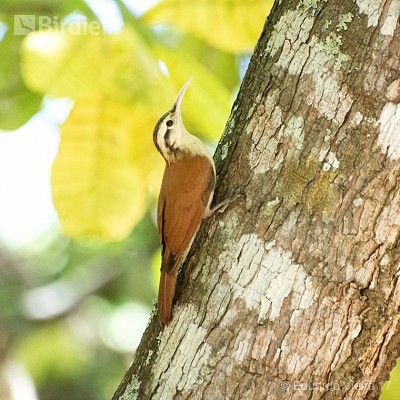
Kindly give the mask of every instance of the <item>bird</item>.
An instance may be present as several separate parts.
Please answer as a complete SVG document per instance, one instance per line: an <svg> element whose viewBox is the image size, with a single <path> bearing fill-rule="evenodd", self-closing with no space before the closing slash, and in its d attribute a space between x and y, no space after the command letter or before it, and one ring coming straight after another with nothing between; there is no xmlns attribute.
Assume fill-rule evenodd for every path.
<svg viewBox="0 0 400 400"><path fill-rule="evenodd" d="M213 198L216 179L216 171L213 159L207 148L200 139L188 132L183 123L181 112L182 99L192 79L191 77L179 91L172 108L161 117L154 128L153 135L154 144L166 163L158 200L157 213L157 221L162 257L157 307L160 324L164 326L169 324L172 319L173 302L178 271L180 266L186 258L203 218L208 217L215 210L210 208Z"/></svg>

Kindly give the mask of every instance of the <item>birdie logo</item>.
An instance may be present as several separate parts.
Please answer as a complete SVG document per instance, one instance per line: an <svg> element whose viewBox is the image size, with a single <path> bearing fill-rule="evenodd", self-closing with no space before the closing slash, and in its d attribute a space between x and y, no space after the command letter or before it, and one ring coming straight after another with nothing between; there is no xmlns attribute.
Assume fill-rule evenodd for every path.
<svg viewBox="0 0 400 400"><path fill-rule="evenodd" d="M14 15L14 34L17 35L26 35L35 30L35 15Z"/></svg>
<svg viewBox="0 0 400 400"><path fill-rule="evenodd" d="M51 31L54 30L63 33L67 32L72 35L95 35L106 34L99 21L88 21L84 19L65 19L59 20L59 16L52 16L54 17L46 16L24 15L14 15L14 35L26 35L36 30L34 29Z"/></svg>

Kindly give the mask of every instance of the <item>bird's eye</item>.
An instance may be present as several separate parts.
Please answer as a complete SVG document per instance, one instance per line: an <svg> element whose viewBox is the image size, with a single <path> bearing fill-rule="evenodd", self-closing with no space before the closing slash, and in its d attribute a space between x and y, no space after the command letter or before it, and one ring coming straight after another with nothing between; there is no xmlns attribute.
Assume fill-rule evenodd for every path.
<svg viewBox="0 0 400 400"><path fill-rule="evenodd" d="M170 127L173 125L173 121L172 120L168 120L166 123L167 126Z"/></svg>

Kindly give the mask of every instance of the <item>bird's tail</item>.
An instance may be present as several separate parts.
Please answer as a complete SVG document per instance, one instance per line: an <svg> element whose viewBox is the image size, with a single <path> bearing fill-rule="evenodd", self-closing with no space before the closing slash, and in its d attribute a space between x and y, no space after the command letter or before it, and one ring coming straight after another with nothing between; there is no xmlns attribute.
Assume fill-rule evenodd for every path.
<svg viewBox="0 0 400 400"><path fill-rule="evenodd" d="M165 325L168 325L172 318L172 310L173 300L175 292L175 288L177 276L177 271L173 271L170 275L166 270L166 268L161 268L161 274L159 286L158 299L158 306L157 304L159 318L160 322Z"/></svg>

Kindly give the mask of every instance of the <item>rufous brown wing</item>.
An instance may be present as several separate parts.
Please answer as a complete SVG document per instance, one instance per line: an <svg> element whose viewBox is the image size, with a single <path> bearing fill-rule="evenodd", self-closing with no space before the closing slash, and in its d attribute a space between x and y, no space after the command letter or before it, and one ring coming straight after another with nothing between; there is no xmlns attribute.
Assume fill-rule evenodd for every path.
<svg viewBox="0 0 400 400"><path fill-rule="evenodd" d="M198 155L186 155L177 161L166 165L158 202L158 225L160 240L162 247L162 255L161 274L158 298L158 312L160 321L166 325L172 320L172 307L178 270L181 262L186 256L211 200L215 183L214 168L207 157Z"/></svg>

